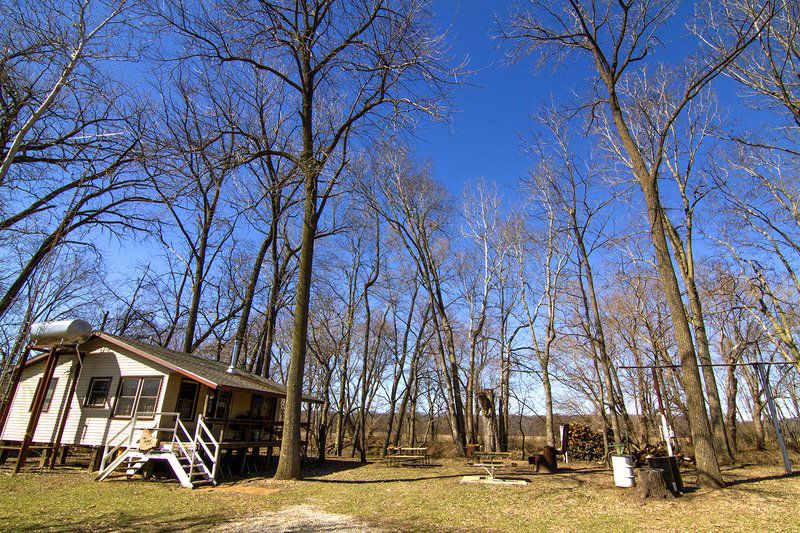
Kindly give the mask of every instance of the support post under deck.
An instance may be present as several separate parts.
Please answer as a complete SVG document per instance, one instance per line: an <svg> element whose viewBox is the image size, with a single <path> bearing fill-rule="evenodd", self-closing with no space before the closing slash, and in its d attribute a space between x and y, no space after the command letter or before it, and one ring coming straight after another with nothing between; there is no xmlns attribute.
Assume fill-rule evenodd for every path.
<svg viewBox="0 0 800 533"><path fill-rule="evenodd" d="M17 462L13 473L18 474L27 459L27 455L35 433L42 412L45 396L51 382L58 359L57 351L57 347L53 346L50 351L47 360L45 370L35 394L32 406L30 419L19 451Z"/></svg>

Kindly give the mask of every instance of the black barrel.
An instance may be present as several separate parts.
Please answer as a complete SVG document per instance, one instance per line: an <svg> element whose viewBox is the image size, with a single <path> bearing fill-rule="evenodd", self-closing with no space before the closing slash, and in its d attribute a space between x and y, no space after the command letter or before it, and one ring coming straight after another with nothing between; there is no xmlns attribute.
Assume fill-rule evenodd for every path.
<svg viewBox="0 0 800 533"><path fill-rule="evenodd" d="M671 457L651 457L647 458L648 467L652 469L659 469L663 470L664 480L668 488L674 492L683 492L684 487L678 466L677 459L673 456Z"/></svg>

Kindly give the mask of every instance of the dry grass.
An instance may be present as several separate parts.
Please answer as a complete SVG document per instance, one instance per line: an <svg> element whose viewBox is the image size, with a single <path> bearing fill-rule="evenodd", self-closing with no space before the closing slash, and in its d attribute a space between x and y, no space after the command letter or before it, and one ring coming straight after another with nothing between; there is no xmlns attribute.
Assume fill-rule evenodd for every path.
<svg viewBox="0 0 800 533"><path fill-rule="evenodd" d="M572 463L555 475L522 474L532 481L526 488L459 485L461 475L478 473L461 459L443 459L438 466L426 468L388 468L378 462L363 467L349 461L330 461L326 467L309 469L307 479L301 482L280 482L265 478L250 478L212 488L189 491L172 482L156 482L113 480L97 484L84 472L63 470L55 474L0 475L0 530L177 530L198 527L223 527L231 521L301 505L322 511L347 515L385 529L428 531L648 530L800 530L800 477L782 477L779 466L741 466L725 470L725 478L733 485L721 491L697 490L675 500L640 502L630 491L614 488L610 473L588 463Z"/></svg>

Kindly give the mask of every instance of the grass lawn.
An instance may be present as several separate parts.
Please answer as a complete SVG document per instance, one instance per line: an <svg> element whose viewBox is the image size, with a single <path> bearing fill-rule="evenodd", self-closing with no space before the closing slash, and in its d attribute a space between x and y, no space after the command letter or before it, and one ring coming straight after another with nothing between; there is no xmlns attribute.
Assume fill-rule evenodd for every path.
<svg viewBox="0 0 800 533"><path fill-rule="evenodd" d="M782 477L780 466L741 466L724 470L730 488L716 491L696 490L672 501L639 501L630 490L614 488L611 473L588 463L571 463L554 475L522 474L532 482L526 487L496 487L458 484L462 475L479 473L462 460L446 459L429 468L388 468L379 462L362 466L350 461L330 461L325 468L310 468L307 479L301 482L280 482L265 478L252 477L210 488L186 490L175 482L114 479L97 483L84 471L63 469L48 473L28 473L17 476L0 474L0 529L7 531L38 530L176 530L224 525L230 521L302 504L324 511L348 515L386 530L419 531L654 530L800 530L800 477ZM687 473L685 479L691 487L692 475Z"/></svg>

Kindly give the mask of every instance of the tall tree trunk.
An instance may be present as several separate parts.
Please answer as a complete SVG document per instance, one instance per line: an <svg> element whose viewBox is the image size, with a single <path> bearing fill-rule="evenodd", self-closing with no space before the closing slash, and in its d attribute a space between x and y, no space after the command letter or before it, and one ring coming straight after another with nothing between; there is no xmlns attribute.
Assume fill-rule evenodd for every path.
<svg viewBox="0 0 800 533"><path fill-rule="evenodd" d="M703 310L695 278L694 259L692 245L692 221L691 210L686 199L684 201L685 206L686 243L682 241L676 229L665 214L664 217L667 234L670 238L689 301L691 312L689 318L693 328L698 357L701 364L701 370L705 386L715 450L729 463L734 463L734 457L727 438L721 402L711 357Z"/></svg>
<svg viewBox="0 0 800 533"><path fill-rule="evenodd" d="M452 328L446 316L444 306L439 301L435 301L436 310L434 324L439 342L439 360L447 392L447 405L453 442L459 455L464 456L466 450L464 412L460 389L460 380L458 363L456 358L454 341Z"/></svg>
<svg viewBox="0 0 800 533"><path fill-rule="evenodd" d="M726 397L727 401L726 426L729 433L729 442L734 452L738 452L737 437L737 407L738 383L735 366L728 366L726 370Z"/></svg>
<svg viewBox="0 0 800 533"><path fill-rule="evenodd" d="M330 409L330 387L332 375L332 369L326 369L323 381L323 385L320 394L324 399L317 422L317 435L318 461L322 462L326 461L327 433L329 423Z"/></svg>
<svg viewBox="0 0 800 533"><path fill-rule="evenodd" d="M545 404L545 431L546 441L548 446L556 446L555 439L555 435L553 409L553 399L551 381L549 371L546 367L542 367L542 381Z"/></svg>
<svg viewBox="0 0 800 533"><path fill-rule="evenodd" d="M691 332L683 303L681 291L674 269L667 241L664 224L664 215L658 188L657 174L651 174L641 153L627 126L612 80L604 79L609 91L609 102L613 120L622 143L629 157L635 175L642 189L647 207L651 238L654 248L661 285L671 314L673 330L680 360L688 413L697 464L698 480L701 486L716 488L725 487L713 443L698 364Z"/></svg>
<svg viewBox="0 0 800 533"><path fill-rule="evenodd" d="M468 443L472 443L476 442L477 436L477 431L475 417L475 396L476 380L475 357L476 348L475 344L474 335L470 333L470 341L468 365L467 378L465 389L465 407L466 439Z"/></svg>
<svg viewBox="0 0 800 533"><path fill-rule="evenodd" d="M399 446L402 434L403 421L405 420L407 407L411 402L412 406L411 409L416 410L412 395L415 398L418 380L417 376L418 372L419 356L420 352L415 352L415 357L413 357L411 363L410 376L402 397L398 414L398 423L394 438L392 442L395 447Z"/></svg>
<svg viewBox="0 0 800 533"><path fill-rule="evenodd" d="M182 351L186 353L193 353L195 346L195 336L200 305L206 273L206 257L208 249L208 241L212 227L221 191L221 181L217 180L214 184L214 191L211 201L205 205L202 217L202 224L198 243L192 250L195 260L194 275L192 281L191 299L186 324L186 329L183 342ZM204 198L208 191L203 190Z"/></svg>
<svg viewBox="0 0 800 533"><path fill-rule="evenodd" d="M416 284L412 297L406 324L406 328L401 346L401 354L393 380L390 392L386 429L384 441L382 448L381 455L385 456L392 436L397 400L397 393L400 380L403 376L407 354L412 321L413 317L415 304L419 286ZM414 351L411 358L411 369L410 373L413 374L415 362L422 346L422 341L429 311L429 307L425 308L421 325L415 341ZM404 393L400 412L398 418L398 424L401 425L404 411L407 401L407 395L410 391L411 377L409 377ZM398 427L397 436L401 433Z"/></svg>
<svg viewBox="0 0 800 533"><path fill-rule="evenodd" d="M754 429L755 445L757 450L765 450L765 432L763 420L763 413L765 404L761 397L762 395L762 389L755 368L749 367L744 368L746 380L752 401L752 413Z"/></svg>
<svg viewBox="0 0 800 533"><path fill-rule="evenodd" d="M262 242L255 259L243 300L243 306L236 332L234 338L235 348L234 359L230 362L235 367L239 361L240 354L244 352L245 358L241 361L246 362L248 347L245 342L245 337L249 323L250 312L252 307L253 300L260 275L261 269L272 239L272 231Z"/></svg>
<svg viewBox="0 0 800 533"><path fill-rule="evenodd" d="M641 421L641 443L649 445L650 441L650 435L653 428L653 418L651 410L651 396L647 393L649 386L645 376L642 359L639 350L635 328L629 332L629 342L636 370L636 381L639 392L638 398Z"/></svg>
<svg viewBox="0 0 800 533"><path fill-rule="evenodd" d="M592 273L581 235L573 222L573 228L579 252L578 264L579 270L579 285L586 324L585 330L592 343L592 350L602 372L603 383L602 388L604 401L610 413L608 420L610 421L615 443L621 442L621 434L616 400L610 366L610 361L608 356L601 322L597 314L599 311L597 306Z"/></svg>
<svg viewBox="0 0 800 533"><path fill-rule="evenodd" d="M510 380L510 354L511 343L504 338L501 350L500 389L499 411L498 424L498 434L500 451L508 451L509 445L509 434L510 430L509 426ZM505 327L501 329L505 330Z"/></svg>
<svg viewBox="0 0 800 533"><path fill-rule="evenodd" d="M314 137L313 108L314 73L311 68L311 59L309 50L303 48L300 53L303 82L302 102L301 106L302 142L301 170L304 176L304 209L300 256L298 268L291 354L288 373L282 442L275 478L280 480L301 479L301 437L300 432L303 379L307 346L307 337L314 248L318 221L317 204L318 182L320 170L318 162L314 159Z"/></svg>
<svg viewBox="0 0 800 533"><path fill-rule="evenodd" d="M366 426L367 418L367 399L369 391L369 371L370 347L371 311L369 296L369 290L376 282L378 278L380 270L380 223L376 218L375 251L375 266L370 276L364 285L363 292L363 298L365 310L365 325L362 366L360 416L361 438L361 445L360 462L366 465L367 443L367 430ZM377 356L377 346L376 348L376 358Z"/></svg>

